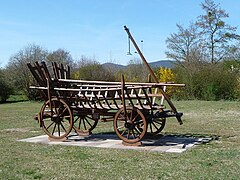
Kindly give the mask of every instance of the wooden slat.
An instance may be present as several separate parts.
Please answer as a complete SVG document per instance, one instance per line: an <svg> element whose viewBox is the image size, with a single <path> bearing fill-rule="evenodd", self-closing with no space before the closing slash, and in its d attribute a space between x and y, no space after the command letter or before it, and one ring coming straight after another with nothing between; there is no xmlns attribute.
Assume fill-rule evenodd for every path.
<svg viewBox="0 0 240 180"><path fill-rule="evenodd" d="M91 81L81 80L65 79L59 79L59 81L63 81L68 82L75 83L92 84L96 84L100 85L98 84L109 85L121 85L121 82L116 82L100 81ZM167 86L185 86L185 84L179 84L163 82L157 83L139 83L129 82L125 82L126 87L127 86L130 85L137 86L135 85L146 86L156 87Z"/></svg>

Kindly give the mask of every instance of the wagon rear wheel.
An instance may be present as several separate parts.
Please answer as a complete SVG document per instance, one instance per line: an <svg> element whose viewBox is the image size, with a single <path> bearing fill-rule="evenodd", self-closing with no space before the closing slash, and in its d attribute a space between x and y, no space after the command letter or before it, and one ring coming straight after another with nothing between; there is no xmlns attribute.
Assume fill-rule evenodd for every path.
<svg viewBox="0 0 240 180"><path fill-rule="evenodd" d="M46 101L43 105L40 112L40 125L46 134L50 137L54 139L61 139L65 137L71 132L73 125L73 119L72 112L70 108L66 102L60 99L54 98L53 99Z"/></svg>
<svg viewBox="0 0 240 180"><path fill-rule="evenodd" d="M98 122L98 119L94 119L92 116L88 115L75 115L73 128L74 128L76 132L77 130L77 133L91 133L92 131L96 126Z"/></svg>
<svg viewBox="0 0 240 180"><path fill-rule="evenodd" d="M118 137L127 143L135 143L141 140L144 136L147 130L147 123L145 118L142 112L136 108L132 107L126 107L126 115L124 115L124 110L122 107L116 114L114 120L114 129Z"/></svg>

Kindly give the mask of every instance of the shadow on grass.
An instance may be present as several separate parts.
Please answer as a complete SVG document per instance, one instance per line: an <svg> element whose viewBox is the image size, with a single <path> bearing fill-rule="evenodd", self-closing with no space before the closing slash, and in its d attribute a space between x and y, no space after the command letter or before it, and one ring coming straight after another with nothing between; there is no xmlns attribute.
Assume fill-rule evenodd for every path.
<svg viewBox="0 0 240 180"><path fill-rule="evenodd" d="M219 137L215 135L192 134L179 134L169 133L165 133L163 134L153 135L147 134L142 140L142 146L179 146L179 144L183 148L192 144L202 144L209 143L210 141L219 139ZM110 132L98 133L94 134L84 137L79 138L78 136L74 135L70 136L67 142L81 142L85 141L85 142L89 141L94 142L99 142L109 140L120 140L117 135L113 132L112 131Z"/></svg>

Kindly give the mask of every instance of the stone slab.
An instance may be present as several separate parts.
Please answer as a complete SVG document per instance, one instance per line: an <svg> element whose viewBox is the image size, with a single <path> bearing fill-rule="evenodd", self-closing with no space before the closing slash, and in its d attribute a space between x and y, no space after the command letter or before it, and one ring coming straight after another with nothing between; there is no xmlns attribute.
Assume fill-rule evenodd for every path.
<svg viewBox="0 0 240 180"><path fill-rule="evenodd" d="M50 141L47 135L38 136L20 140L18 140L22 142L39 143L51 145L62 145L71 146L90 147L103 148L126 149L144 151L156 152L177 153L181 153L187 150L192 148L197 145L208 142L212 140L211 138L203 138L185 137L181 137L170 135L157 136L153 138L147 137L142 140L142 146L127 146L123 145L121 140L114 134L93 134L86 137L80 136L73 134L67 140L63 141Z"/></svg>

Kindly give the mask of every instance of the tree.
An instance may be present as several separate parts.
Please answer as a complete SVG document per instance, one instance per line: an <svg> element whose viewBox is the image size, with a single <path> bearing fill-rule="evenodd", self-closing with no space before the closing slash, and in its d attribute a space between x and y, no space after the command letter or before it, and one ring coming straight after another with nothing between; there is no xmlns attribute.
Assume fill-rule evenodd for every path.
<svg viewBox="0 0 240 180"><path fill-rule="evenodd" d="M75 62L74 68L72 76L74 79L91 80L95 81L99 80L110 81L114 81L114 75L112 74L103 67L98 61L89 59L84 56L82 56L82 57L79 61Z"/></svg>
<svg viewBox="0 0 240 180"><path fill-rule="evenodd" d="M240 61L240 42L237 42L236 45L232 45L230 46L226 49L227 53L226 58L225 56L224 60L231 60Z"/></svg>
<svg viewBox="0 0 240 180"><path fill-rule="evenodd" d="M27 67L27 62L33 63L37 61L46 61L47 56L48 52L39 46L34 44L30 44L11 57L9 62L7 65L6 70L7 76L9 80L14 88L15 91L23 91L30 99L34 98L35 94L36 93L32 94L34 92L28 87L33 84L34 80L31 74L31 73Z"/></svg>
<svg viewBox="0 0 240 180"><path fill-rule="evenodd" d="M229 16L225 11L220 8L219 4L215 4L214 1L210 0L205 0L201 5L201 6L205 13L204 15L200 15L196 23L196 26L200 28L200 34L201 40L204 44L206 55L208 55L211 63L216 63L222 60L225 56L228 43L233 37L234 39L234 32L236 31L236 27L233 27L227 24L222 20L229 17Z"/></svg>
<svg viewBox="0 0 240 180"><path fill-rule="evenodd" d="M170 50L166 52L167 57L171 59L173 59L179 62L180 63L184 61L185 62L201 61L202 59L202 55L201 48L199 48L200 44L198 36L197 28L192 22L191 25L187 28L186 29L182 26L178 24L177 25L178 31L179 32L170 34L170 38L169 36L166 41L167 47Z"/></svg>
<svg viewBox="0 0 240 180"><path fill-rule="evenodd" d="M137 82L146 82L147 80L147 78L148 74L147 69L144 64L141 63L141 60L136 58L137 59L134 59L130 60L127 66L127 68L121 73L125 75L125 79L126 81ZM120 75L119 77L121 77ZM119 78L118 80L120 80Z"/></svg>
<svg viewBox="0 0 240 180"><path fill-rule="evenodd" d="M47 59L48 63L55 62L59 64L61 63L67 65L69 65L71 68L73 65L73 60L71 56L70 52L67 51L63 49L56 49L58 50L49 53L47 57Z"/></svg>

